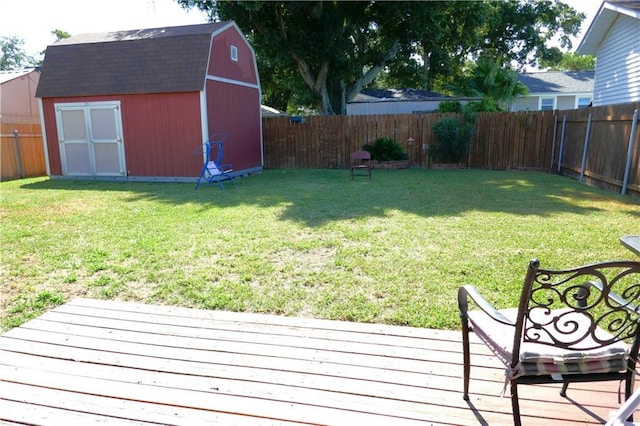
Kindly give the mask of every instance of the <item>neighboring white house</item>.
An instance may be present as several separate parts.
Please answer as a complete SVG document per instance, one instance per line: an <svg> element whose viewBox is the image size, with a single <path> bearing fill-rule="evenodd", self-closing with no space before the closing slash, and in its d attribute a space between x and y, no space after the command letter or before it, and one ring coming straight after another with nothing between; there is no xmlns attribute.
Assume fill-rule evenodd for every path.
<svg viewBox="0 0 640 426"><path fill-rule="evenodd" d="M474 98L455 98L423 90L407 88L401 89L367 89L358 94L354 100L347 103L346 111L348 115L402 114L421 113L432 112L436 110L442 101L459 101L464 104L472 100L477 100Z"/></svg>
<svg viewBox="0 0 640 426"><path fill-rule="evenodd" d="M519 74L518 81L522 82L529 90L529 95L516 98L509 107L509 111L562 110L583 108L590 105L593 99L594 81L594 71L582 71L578 72L539 72Z"/></svg>
<svg viewBox="0 0 640 426"><path fill-rule="evenodd" d="M634 102L640 101L640 1L620 0L603 2L598 12L587 31L577 50L578 54L588 54L596 56L596 63L593 106Z"/></svg>

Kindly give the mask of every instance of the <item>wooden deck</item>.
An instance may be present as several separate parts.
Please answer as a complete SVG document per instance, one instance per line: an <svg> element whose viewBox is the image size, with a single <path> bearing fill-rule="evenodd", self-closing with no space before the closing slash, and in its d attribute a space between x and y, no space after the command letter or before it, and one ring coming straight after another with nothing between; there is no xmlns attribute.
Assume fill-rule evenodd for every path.
<svg viewBox="0 0 640 426"><path fill-rule="evenodd" d="M197 425L204 424L297 424L400 425L404 424L489 425L512 424L510 400L499 396L503 386L503 373L497 360L479 343L473 344L471 401L468 405L461 397L461 345L459 332L239 313L209 311L78 298L0 336L0 424L88 425L92 423ZM558 386L527 386L520 389L524 425L601 424L618 405L617 383L575 385L569 388L569 400L558 396Z"/></svg>

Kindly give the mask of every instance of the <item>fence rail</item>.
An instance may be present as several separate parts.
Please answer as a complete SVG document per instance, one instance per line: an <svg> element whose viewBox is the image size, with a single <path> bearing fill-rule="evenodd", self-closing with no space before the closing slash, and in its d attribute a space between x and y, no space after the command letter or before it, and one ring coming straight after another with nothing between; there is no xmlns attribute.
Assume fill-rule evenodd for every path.
<svg viewBox="0 0 640 426"><path fill-rule="evenodd" d="M0 180L6 180L47 175L46 172L41 126L37 124L17 124L1 123L0 128Z"/></svg>

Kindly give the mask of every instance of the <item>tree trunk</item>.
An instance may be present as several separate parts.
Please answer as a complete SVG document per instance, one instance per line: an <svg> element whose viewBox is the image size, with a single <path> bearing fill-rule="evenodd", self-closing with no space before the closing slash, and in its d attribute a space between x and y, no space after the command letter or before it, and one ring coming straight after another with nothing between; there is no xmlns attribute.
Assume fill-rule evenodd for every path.
<svg viewBox="0 0 640 426"><path fill-rule="evenodd" d="M422 77L423 83L423 88L426 92L430 90L429 76L430 58L431 54L430 49L427 48L428 44L428 40L425 36L421 41L422 46L422 50L423 56L422 54L423 64L423 73Z"/></svg>
<svg viewBox="0 0 640 426"><path fill-rule="evenodd" d="M366 86L374 80L384 68L387 62L395 56L399 47L399 40L396 39L384 58L378 63L373 66L361 77L349 85L349 89L346 98L346 102L353 100L362 90Z"/></svg>
<svg viewBox="0 0 640 426"><path fill-rule="evenodd" d="M330 115L334 114L331 104L327 88L327 79L329 71L329 63L325 60L321 66L317 76L314 76L307 62L301 58L294 52L290 52L290 54L296 64L298 69L306 84L319 99L320 108L323 115Z"/></svg>

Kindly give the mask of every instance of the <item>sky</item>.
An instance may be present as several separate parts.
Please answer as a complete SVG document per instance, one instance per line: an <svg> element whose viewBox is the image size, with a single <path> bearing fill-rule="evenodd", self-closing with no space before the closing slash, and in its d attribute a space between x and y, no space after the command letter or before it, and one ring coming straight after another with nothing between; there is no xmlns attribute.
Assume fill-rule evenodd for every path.
<svg viewBox="0 0 640 426"><path fill-rule="evenodd" d="M175 0L0 0L0 36L18 37L24 40L24 49L28 55L36 56L56 40L51 31L58 29L73 35L89 33L196 24L208 22L206 14L194 9L188 11L181 8ZM574 51L601 4L601 0L562 0L575 9L586 14L587 18L583 21L581 35L574 40Z"/></svg>
<svg viewBox="0 0 640 426"><path fill-rule="evenodd" d="M24 49L26 53L35 56L45 50L46 46L53 43L55 39L51 32L58 29L73 35L160 27L208 23L206 14L195 9L187 11L181 8L175 0L0 0L0 36L18 37L24 40Z"/></svg>

